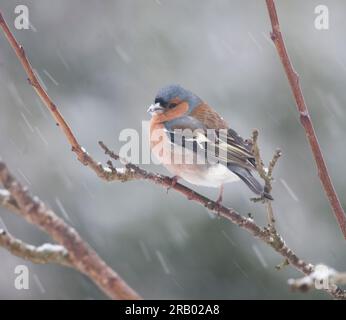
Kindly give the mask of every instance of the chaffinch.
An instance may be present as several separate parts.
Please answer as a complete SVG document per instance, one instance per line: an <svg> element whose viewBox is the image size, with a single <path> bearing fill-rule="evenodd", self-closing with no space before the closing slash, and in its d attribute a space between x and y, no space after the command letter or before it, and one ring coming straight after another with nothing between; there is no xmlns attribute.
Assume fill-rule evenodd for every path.
<svg viewBox="0 0 346 320"><path fill-rule="evenodd" d="M150 123L150 146L153 153L159 160L174 176L174 181L181 178L192 184L196 185L220 188L217 203L222 202L223 184L241 179L255 194L272 200L272 196L265 191L263 186L252 174L256 168L251 142L245 140L232 130L221 116L204 102L198 96L178 85L171 85L160 89L155 98L154 104L149 107L148 111L152 117Z"/></svg>

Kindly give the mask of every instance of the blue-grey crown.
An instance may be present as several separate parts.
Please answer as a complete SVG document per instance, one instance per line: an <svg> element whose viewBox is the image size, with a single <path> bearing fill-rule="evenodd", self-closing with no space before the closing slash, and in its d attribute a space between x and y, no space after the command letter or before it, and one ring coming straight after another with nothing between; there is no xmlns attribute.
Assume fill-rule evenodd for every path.
<svg viewBox="0 0 346 320"><path fill-rule="evenodd" d="M202 100L197 96L191 92L183 88L182 86L178 85L171 85L163 87L159 90L155 98L155 103L159 103L163 105L163 106L171 100L177 97L182 100L188 102L189 106L189 112L190 112L197 106L202 103Z"/></svg>

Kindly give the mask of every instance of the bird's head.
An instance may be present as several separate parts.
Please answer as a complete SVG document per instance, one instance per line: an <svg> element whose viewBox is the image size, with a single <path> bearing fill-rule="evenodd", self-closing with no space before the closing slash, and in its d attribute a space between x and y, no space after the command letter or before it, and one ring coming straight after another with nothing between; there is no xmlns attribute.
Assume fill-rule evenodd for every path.
<svg viewBox="0 0 346 320"><path fill-rule="evenodd" d="M202 103L202 100L197 96L191 92L185 89L179 85L170 85L160 89L157 94L155 98L154 103L149 107L148 111L151 115L159 118L163 121L169 121L191 113L193 109Z"/></svg>

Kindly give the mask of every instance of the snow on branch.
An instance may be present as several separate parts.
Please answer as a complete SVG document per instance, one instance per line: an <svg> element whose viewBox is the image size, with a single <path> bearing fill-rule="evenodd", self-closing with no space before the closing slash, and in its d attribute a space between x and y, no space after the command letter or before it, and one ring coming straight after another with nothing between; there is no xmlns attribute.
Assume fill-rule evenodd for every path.
<svg viewBox="0 0 346 320"><path fill-rule="evenodd" d="M78 233L51 210L40 200L36 197L31 196L27 190L19 183L11 173L4 162L0 161L0 182L7 191L7 192L2 191L1 194L8 198L6 203L12 202L12 208L22 217L28 222L36 226L49 235L60 246L46 245L36 248L20 241L3 230L0 234L0 245L4 247L14 254L30 260L36 262L42 263L43 259L55 261L48 261L70 266L89 277L97 286L111 298L118 299L139 299L140 297L119 275L106 264L88 244L84 242Z"/></svg>
<svg viewBox="0 0 346 320"><path fill-rule="evenodd" d="M32 262L39 264L54 263L66 266L72 267L67 250L63 246L59 245L50 244L46 243L38 247L28 244L14 237L5 230L0 229L0 245L16 256Z"/></svg>
<svg viewBox="0 0 346 320"><path fill-rule="evenodd" d="M346 285L346 272L338 272L332 268L322 264L319 264L314 267L314 271L309 275L302 278L296 279L289 279L288 283L290 287L293 291L298 291L305 292L312 289L320 289L331 290L335 289L337 285Z"/></svg>

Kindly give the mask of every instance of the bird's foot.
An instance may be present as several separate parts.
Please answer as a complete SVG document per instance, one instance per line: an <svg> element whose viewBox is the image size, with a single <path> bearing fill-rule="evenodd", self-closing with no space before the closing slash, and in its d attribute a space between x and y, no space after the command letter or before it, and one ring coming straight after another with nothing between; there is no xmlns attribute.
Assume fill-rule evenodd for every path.
<svg viewBox="0 0 346 320"><path fill-rule="evenodd" d="M223 196L223 194L224 188L222 184L219 191L218 197L215 202L217 206L216 205L217 214L220 218L220 211L219 209L222 204Z"/></svg>
<svg viewBox="0 0 346 320"><path fill-rule="evenodd" d="M216 200L217 201L215 201L218 206L222 205L223 196L221 193Z"/></svg>
<svg viewBox="0 0 346 320"><path fill-rule="evenodd" d="M171 185L167 187L167 190L166 190L168 194L168 191L172 188L174 188L177 183L179 179L179 176L173 176L171 179Z"/></svg>

